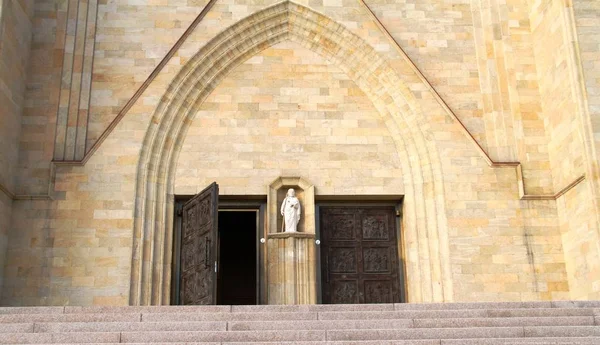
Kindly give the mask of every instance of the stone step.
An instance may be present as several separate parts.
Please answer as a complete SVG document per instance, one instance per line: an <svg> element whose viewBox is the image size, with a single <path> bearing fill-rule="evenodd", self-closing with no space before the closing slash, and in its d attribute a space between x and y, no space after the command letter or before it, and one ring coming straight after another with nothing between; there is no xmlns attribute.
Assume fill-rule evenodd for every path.
<svg viewBox="0 0 600 345"><path fill-rule="evenodd" d="M74 306L68 306L64 307L64 314L82 314L111 313L228 313L232 311L232 306L226 305L204 305L200 306L94 306L90 307Z"/></svg>
<svg viewBox="0 0 600 345"><path fill-rule="evenodd" d="M471 318L461 319L395 319L365 320L308 320L296 321L292 323L283 321L271 321L267 322L257 321L234 321L228 322L228 330L234 331L239 330L311 329L386 329L409 328L433 328L500 327L541 326L592 326L597 325L593 317L546 317L542 318L536 317L531 318L521 317L513 318L498 318L476 319Z"/></svg>
<svg viewBox="0 0 600 345"><path fill-rule="evenodd" d="M524 327L524 333L526 337L600 337L600 326L557 326L547 327L541 326L543 327Z"/></svg>
<svg viewBox="0 0 600 345"><path fill-rule="evenodd" d="M60 314L64 313L65 307L0 307L0 314Z"/></svg>
<svg viewBox="0 0 600 345"><path fill-rule="evenodd" d="M370 311L306 312L221 312L217 313L209 312L202 313L198 312L192 313L184 312L150 313L74 313L60 314L56 313L44 314L0 314L0 323L78 322L139 322L214 321L272 321L295 320L366 320L389 319L461 319L514 318L583 317L592 318L596 315L596 320L600 320L600 309L577 308L573 309L513 309L479 310L475 309L463 310L407 311Z"/></svg>
<svg viewBox="0 0 600 345"><path fill-rule="evenodd" d="M55 323L13 324L22 326L15 329L25 329L21 331L13 331L11 327L5 332L31 332L32 328L36 333L49 332L119 332L142 331L247 331L274 330L314 330L341 329L395 329L413 327L413 320L387 320L365 321L360 320L342 321L321 321L317 320L307 321L301 320L291 322L285 321L219 322L125 322L91 323L87 322ZM0 324L0 332L4 332L4 325Z"/></svg>
<svg viewBox="0 0 600 345"><path fill-rule="evenodd" d="M548 308L542 309L480 309L452 310L414 311L407 311L373 312L369 311L361 312L319 312L317 317L321 320L340 320L363 319L429 319L462 318L471 318L526 317L553 317L576 316L584 316L593 317L599 310L584 308L564 309Z"/></svg>
<svg viewBox="0 0 600 345"><path fill-rule="evenodd" d="M404 329L396 330L333 330L327 331L327 340L343 341L348 340L352 341L373 340L396 340L419 339L471 339L476 338L480 339L499 338L519 338L572 337L576 338L585 337L595 337L600 338L600 326L568 326L534 327L527 326L525 327L504 327L454 328Z"/></svg>
<svg viewBox="0 0 600 345"><path fill-rule="evenodd" d="M486 327L472 328L403 329L381 330L374 329L332 330L294 330L277 330L213 332L121 332L121 342L126 343L137 342L144 343L167 342L243 342L304 341L321 341L330 340L335 341L394 340L457 339L492 338L561 337L600 337L600 327L590 326L578 326L574 327L562 326L555 327L498 327L492 328ZM555 332L547 332L551 328L555 328Z"/></svg>
<svg viewBox="0 0 600 345"><path fill-rule="evenodd" d="M0 315L0 323L20 323L43 322L137 322L141 321L142 314L138 313L110 313L105 314L100 313L96 314L4 314Z"/></svg>
<svg viewBox="0 0 600 345"><path fill-rule="evenodd" d="M288 330L292 329L305 330L322 330L345 329L400 329L413 327L413 320L407 319L399 319L397 320L301 320L292 322L280 321L261 322L259 321L236 321L228 322L228 330L233 331L251 331L274 330Z"/></svg>
<svg viewBox="0 0 600 345"><path fill-rule="evenodd" d="M440 340L439 345L596 345L600 344L600 337L590 337L588 338L530 338L508 339L448 339ZM393 343L381 342L377 342L377 344L386 345L390 345ZM360 344L366 345L364 342Z"/></svg>
<svg viewBox="0 0 600 345"><path fill-rule="evenodd" d="M293 341L323 341L327 340L327 331L314 330L304 331L298 331L281 330L277 331L249 331L227 332L195 332L191 331L185 332L125 332L121 333L121 343L145 343L168 342L241 342L245 343L250 342L270 342Z"/></svg>
<svg viewBox="0 0 600 345"><path fill-rule="evenodd" d="M392 319L410 319L487 318L534 317L566 317L570 316L589 317L594 317L594 309L577 309L516 309L478 310L446 310L424 311L361 311L317 312L259 312L203 313L143 313L140 319L144 322L194 321L266 321L289 320L357 320Z"/></svg>
<svg viewBox="0 0 600 345"><path fill-rule="evenodd" d="M600 338L497 338L493 339L461 339L457 340L453 339L417 340L365 341L336 341L314 342L257 342L243 343L246 345L336 345L599 345ZM169 343L169 345L207 345L205 344L215 345L219 343ZM240 343L223 342L218 345L240 345ZM143 345L139 343L129 345Z"/></svg>
<svg viewBox="0 0 600 345"><path fill-rule="evenodd" d="M595 326L595 321L593 317L529 317L517 317L513 318L495 318L437 319L405 319L353 320L309 320L279 321L209 321L197 322L193 321L173 322L52 322L30 323L8 323L0 324L0 333L37 333L50 332L54 333L69 332L115 332L138 331L220 331L287 330L324 330L347 329L384 329L417 328L511 327L528 326Z"/></svg>
<svg viewBox="0 0 600 345"><path fill-rule="evenodd" d="M600 344L600 338L596 337L591 337L587 338L506 338L484 339L473 339L413 340L371 341L305 341L261 342L244 342L245 345L596 345ZM175 345L240 345L240 342L170 342L162 344ZM85 345L106 345L115 343L88 343ZM148 345L148 343L127 343L130 345ZM55 343L52 345L65 345L68 343ZM155 345L161 343L152 343Z"/></svg>
<svg viewBox="0 0 600 345"><path fill-rule="evenodd" d="M121 334L118 332L101 332L95 333L83 332L81 333L7 333L0 335L0 344L38 344L45 343L52 344L56 343L75 344L100 343L119 343Z"/></svg>
<svg viewBox="0 0 600 345"><path fill-rule="evenodd" d="M152 331L126 332L75 332L53 333L5 333L0 338L0 344L78 343L146 343L151 344L180 342L184 343L197 342L212 343L235 342L240 343L263 342L267 343L307 341L314 342L336 341L341 342L371 341L382 342L401 340L438 340L453 339L465 340L470 339L473 343L477 339L484 339L488 341L495 338L512 339L507 345L524 338L576 338L593 338L600 339L600 327L594 326L556 326L554 327L503 327L457 328L389 329L315 330L277 330L243 331Z"/></svg>
<svg viewBox="0 0 600 345"><path fill-rule="evenodd" d="M484 302L482 303L421 303L371 304L347 305L328 305L324 304L318 305L254 305L232 306L232 312L270 312L283 311L287 312L298 311L310 312L315 311L319 312L348 311L384 311L425 310L453 310L476 309L509 309L532 308L554 308L553 302ZM600 308L600 300L599 303L580 304L565 303L562 308Z"/></svg>
<svg viewBox="0 0 600 345"><path fill-rule="evenodd" d="M589 316L572 316L570 317L521 317L499 318L468 318L446 319L413 319L413 328L446 328L469 327L507 327L530 326L589 326L600 325L599 320Z"/></svg>
<svg viewBox="0 0 600 345"><path fill-rule="evenodd" d="M440 345L441 340L397 340L395 341L365 341L367 342L357 341L285 341L263 342L231 342L227 341L223 342L173 342L137 343L128 343L128 345L146 345L150 344L154 345L158 344L179 345L242 345L240 344L249 345ZM113 344L115 343L84 343L87 345L106 345ZM54 345L62 345L71 344L73 343L52 343ZM46 343L38 345L49 345L50 343Z"/></svg>
<svg viewBox="0 0 600 345"><path fill-rule="evenodd" d="M415 303L381 304L341 305L255 305L233 306L112 306L90 307L69 306L63 307L0 307L0 314L57 314L88 313L165 313L198 312L314 312L353 311L388 311L453 310L490 309L548 309L552 308L561 309L590 308L600 309L600 301L555 301L553 302L496 302L462 303Z"/></svg>
<svg viewBox="0 0 600 345"><path fill-rule="evenodd" d="M34 323L34 333L40 333L49 332L53 333L74 332L109 332L154 331L227 331L227 322L191 322L188 321L184 322L78 322L46 323ZM4 326L0 324L0 332Z"/></svg>
<svg viewBox="0 0 600 345"><path fill-rule="evenodd" d="M0 333L30 333L34 331L34 323L0 323Z"/></svg>
<svg viewBox="0 0 600 345"><path fill-rule="evenodd" d="M523 327L482 327L478 328L430 328L412 329L390 330L335 330L327 331L327 340L342 341L384 340L402 340L425 339L458 339L481 338L521 338L525 336Z"/></svg>
<svg viewBox="0 0 600 345"><path fill-rule="evenodd" d="M244 313L232 312L230 313L155 313L141 314L143 322L155 322L178 321L266 321L289 320L317 320L317 313L313 312L309 313L305 312L258 312L254 313L246 312ZM90 314L93 315L100 315L98 314Z"/></svg>
<svg viewBox="0 0 600 345"><path fill-rule="evenodd" d="M275 306L171 306L137 307L0 307L0 344L112 344L117 343L142 344L174 344L231 345L235 344L264 345L286 344L291 345L315 345L319 344L340 345L368 344L389 345L452 345L565 344L600 345L600 303L596 301L562 301L558 302L532 302L429 304L317 305Z"/></svg>
<svg viewBox="0 0 600 345"><path fill-rule="evenodd" d="M297 341L253 342L242 342L244 343L236 342L167 342L162 344L175 345L239 345L243 344L252 345L440 345L440 340L398 340L396 341L369 341L365 342L349 341ZM89 343L85 345L105 345L112 344L114 343ZM148 345L148 343L128 343L128 345ZM154 345L162 343L151 343ZM53 344L56 345L66 345L64 344Z"/></svg>

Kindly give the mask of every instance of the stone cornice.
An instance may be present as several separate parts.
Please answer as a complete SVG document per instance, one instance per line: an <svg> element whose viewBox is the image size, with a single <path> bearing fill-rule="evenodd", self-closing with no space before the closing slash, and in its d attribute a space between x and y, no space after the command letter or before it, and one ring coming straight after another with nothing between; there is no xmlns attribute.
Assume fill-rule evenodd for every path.
<svg viewBox="0 0 600 345"><path fill-rule="evenodd" d="M315 234L310 233L298 232L280 232L278 233L271 233L267 235L268 240L269 239L277 239L296 238L315 238Z"/></svg>
<svg viewBox="0 0 600 345"><path fill-rule="evenodd" d="M24 195L16 194L15 194L9 190L6 186L1 183L0 184L0 191L10 198L12 200L52 200L52 197L48 194L30 195L22 194Z"/></svg>
<svg viewBox="0 0 600 345"><path fill-rule="evenodd" d="M11 192L8 188L1 183L0 184L0 191L2 192L11 199L14 200L15 198L15 194Z"/></svg>

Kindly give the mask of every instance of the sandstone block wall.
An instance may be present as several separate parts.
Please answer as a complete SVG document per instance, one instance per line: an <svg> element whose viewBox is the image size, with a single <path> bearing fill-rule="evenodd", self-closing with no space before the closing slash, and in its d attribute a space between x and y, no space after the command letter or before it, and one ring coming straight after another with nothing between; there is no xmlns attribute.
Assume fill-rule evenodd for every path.
<svg viewBox="0 0 600 345"><path fill-rule="evenodd" d="M19 142L21 135L21 126L24 103L24 93L26 81L32 30L33 1L4 0L0 4L0 265L3 270L8 235L12 210L12 199L16 190L16 177L18 173ZM3 282L0 278L0 287Z"/></svg>
<svg viewBox="0 0 600 345"><path fill-rule="evenodd" d="M588 101L589 97L595 100L595 91L592 84L586 87L586 80L593 79L593 71L590 71L590 65L594 60L594 53L590 53L590 47L594 39L590 40L585 25L578 30L574 9L566 3L558 1L535 1L532 6L530 15L534 42L535 59L537 68L544 124L548 138L548 149L554 190L558 190L578 176L586 175L586 186L580 186L569 192L557 202L571 294L571 298L597 298L599 290L600 266L597 259L600 255L600 249L598 245L599 231L597 214L598 184L598 164L592 124L596 122L593 114L594 108ZM585 50L581 50L579 31L589 40L583 43ZM594 15L594 8L583 2L581 6L589 8L589 15ZM580 25L586 22L583 16L579 21Z"/></svg>
<svg viewBox="0 0 600 345"><path fill-rule="evenodd" d="M20 166L7 174L17 181L10 187L23 197L1 199L0 225L10 226L1 303L12 305L168 304L172 206L174 195L193 194L215 180L227 195L265 195L267 184L280 175L301 175L314 182L316 195L404 195L402 229L409 301L597 299L600 289L597 192L597 156L593 148L596 120L594 69L598 51L594 25L587 19L597 9L589 2L581 1L574 12L561 1L529 1L413 0L394 3L352 0L287 2L244 0L217 0L151 81L143 83L205 5L207 1L124 1L114 2L38 0L33 15L31 49L23 110L8 116L20 147L1 154ZM110 125L141 85L141 92L121 119ZM574 13L576 31L569 30L568 13ZM39 200L49 189L52 200ZM109 125L111 130L94 146Z"/></svg>
<svg viewBox="0 0 600 345"><path fill-rule="evenodd" d="M218 181L221 186L220 193L234 195L265 195L267 186L278 176L302 176L318 186L318 193L322 195L369 195L374 194L403 195L403 176L395 143L387 127L366 95L347 75L331 62L296 43L288 41L275 45L259 53L234 69L202 104L187 133L177 162L175 186L175 194L186 195L196 194L213 181Z"/></svg>

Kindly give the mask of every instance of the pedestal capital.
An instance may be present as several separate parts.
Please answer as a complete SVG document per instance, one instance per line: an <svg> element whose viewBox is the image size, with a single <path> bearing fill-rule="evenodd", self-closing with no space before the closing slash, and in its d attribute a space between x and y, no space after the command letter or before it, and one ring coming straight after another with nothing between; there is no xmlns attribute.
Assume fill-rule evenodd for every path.
<svg viewBox="0 0 600 345"><path fill-rule="evenodd" d="M271 233L267 235L267 239L278 239L297 238L307 238L314 239L316 234L312 233L294 232L281 232L279 233Z"/></svg>

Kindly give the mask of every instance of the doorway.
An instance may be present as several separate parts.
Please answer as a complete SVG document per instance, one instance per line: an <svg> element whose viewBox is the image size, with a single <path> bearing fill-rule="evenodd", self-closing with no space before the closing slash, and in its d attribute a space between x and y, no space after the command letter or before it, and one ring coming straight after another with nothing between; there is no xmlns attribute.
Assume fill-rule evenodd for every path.
<svg viewBox="0 0 600 345"><path fill-rule="evenodd" d="M321 240L320 253L321 271L321 298L323 304L395 303L403 302L403 273L400 251L399 213L397 205L360 205L342 204L333 206L319 206L319 236Z"/></svg>
<svg viewBox="0 0 600 345"><path fill-rule="evenodd" d="M214 183L195 196L180 196L175 199L175 208L171 286L171 304L176 305L212 304L229 305L246 305L261 304L266 300L265 283L263 274L264 254L259 239L265 236L264 216L266 205L264 198L258 199L224 197L218 197L218 185Z"/></svg>
<svg viewBox="0 0 600 345"><path fill-rule="evenodd" d="M217 273L217 305L251 305L258 304L258 256L257 235L259 219L257 210L218 209L218 237L219 267Z"/></svg>

